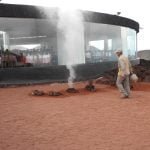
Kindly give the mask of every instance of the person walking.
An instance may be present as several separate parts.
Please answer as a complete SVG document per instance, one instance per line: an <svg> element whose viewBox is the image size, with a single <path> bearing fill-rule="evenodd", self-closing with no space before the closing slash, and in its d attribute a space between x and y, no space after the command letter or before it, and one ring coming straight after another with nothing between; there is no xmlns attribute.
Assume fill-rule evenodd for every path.
<svg viewBox="0 0 150 150"><path fill-rule="evenodd" d="M129 98L130 94L130 85L129 76L131 72L131 65L127 57L123 55L123 54L122 50L119 50L115 51L115 52L118 58L118 72L116 84L119 90L122 95L121 94L121 98Z"/></svg>

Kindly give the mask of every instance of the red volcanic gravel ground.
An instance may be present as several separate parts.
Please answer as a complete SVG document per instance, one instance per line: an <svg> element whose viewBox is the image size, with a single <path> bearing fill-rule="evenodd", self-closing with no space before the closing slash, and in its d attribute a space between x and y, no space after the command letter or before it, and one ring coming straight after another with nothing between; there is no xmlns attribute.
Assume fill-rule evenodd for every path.
<svg viewBox="0 0 150 150"><path fill-rule="evenodd" d="M120 99L117 89L106 85L96 85L97 91L95 92L88 92L84 90L86 83L76 83L75 86L79 91L79 93L66 93L67 84L56 84L29 86L10 88L1 88L0 91L0 150L150 150L150 84L146 83L136 83L134 90L132 92L132 97L129 99ZM30 95L31 91L36 89L43 90L46 92L53 90L62 92L63 96L56 97L46 96L34 96Z"/></svg>

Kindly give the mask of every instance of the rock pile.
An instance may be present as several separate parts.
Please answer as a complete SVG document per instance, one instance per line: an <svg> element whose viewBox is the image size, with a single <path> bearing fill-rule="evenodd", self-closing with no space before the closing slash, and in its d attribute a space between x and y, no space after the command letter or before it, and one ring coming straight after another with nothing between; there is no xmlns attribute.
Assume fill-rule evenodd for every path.
<svg viewBox="0 0 150 150"><path fill-rule="evenodd" d="M140 64L133 67L134 73L136 73L139 78L139 81L144 82L150 82L150 61L146 60L140 60Z"/></svg>
<svg viewBox="0 0 150 150"><path fill-rule="evenodd" d="M150 61L146 60L142 60L144 59L140 60L140 64L139 64L135 66L133 66L133 72L137 75L139 79L138 81L143 82L150 82ZM114 86L116 82L117 74L117 69L115 69L105 72L104 76L97 79L96 80L97 85L98 83L105 84L113 85Z"/></svg>

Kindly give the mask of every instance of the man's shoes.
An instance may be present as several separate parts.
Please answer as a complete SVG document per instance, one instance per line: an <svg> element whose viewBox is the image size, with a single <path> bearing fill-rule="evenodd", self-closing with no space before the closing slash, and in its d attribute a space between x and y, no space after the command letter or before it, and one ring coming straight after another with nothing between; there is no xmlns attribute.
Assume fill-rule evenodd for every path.
<svg viewBox="0 0 150 150"><path fill-rule="evenodd" d="M121 98L124 99L129 98L129 96L127 95L122 95Z"/></svg>

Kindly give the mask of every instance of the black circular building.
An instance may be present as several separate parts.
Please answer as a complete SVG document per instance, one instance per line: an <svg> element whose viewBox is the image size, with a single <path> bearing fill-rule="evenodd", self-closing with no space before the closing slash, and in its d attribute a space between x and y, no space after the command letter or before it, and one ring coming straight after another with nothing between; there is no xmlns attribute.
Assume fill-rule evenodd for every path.
<svg viewBox="0 0 150 150"><path fill-rule="evenodd" d="M58 8L48 8L24 5L1 4L0 5L0 80L1 84L25 84L32 83L51 82L66 81L69 75L69 71L66 66L69 65L73 65L76 75L76 80L84 80L101 76L106 71L115 67L117 59L113 52L117 49L122 49L125 55L126 55L132 60L136 60L137 40L137 34L139 31L139 24L133 20L115 15L101 13L88 11L77 11L77 13L60 11Z"/></svg>

